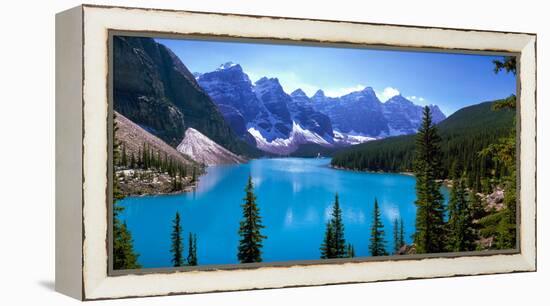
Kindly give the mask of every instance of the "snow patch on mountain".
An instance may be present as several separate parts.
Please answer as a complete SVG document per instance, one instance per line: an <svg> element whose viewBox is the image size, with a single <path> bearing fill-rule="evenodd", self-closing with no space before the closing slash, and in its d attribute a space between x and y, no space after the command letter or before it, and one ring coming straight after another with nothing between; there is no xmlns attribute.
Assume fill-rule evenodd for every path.
<svg viewBox="0 0 550 306"><path fill-rule="evenodd" d="M305 129L295 122L293 122L292 130L289 137L285 139L283 138L277 138L269 142L256 127L251 127L247 130L255 139L258 148L267 152L282 155L287 155L293 152L302 144L313 143L328 147L333 145L320 135Z"/></svg>
<svg viewBox="0 0 550 306"><path fill-rule="evenodd" d="M238 65L232 62L228 62L226 63L225 63L219 66L217 70L223 70L231 68L236 66Z"/></svg>
<svg viewBox="0 0 550 306"><path fill-rule="evenodd" d="M359 144L377 139L378 138L363 135L356 133L353 130L349 133L344 133L337 130L334 130L334 143L344 145L354 145Z"/></svg>
<svg viewBox="0 0 550 306"><path fill-rule="evenodd" d="M208 165L208 166L222 164L229 164L242 163L246 162L246 159L229 151L198 131L192 128L188 128L185 133L185 137L177 147L177 151L186 154L196 161Z"/></svg>

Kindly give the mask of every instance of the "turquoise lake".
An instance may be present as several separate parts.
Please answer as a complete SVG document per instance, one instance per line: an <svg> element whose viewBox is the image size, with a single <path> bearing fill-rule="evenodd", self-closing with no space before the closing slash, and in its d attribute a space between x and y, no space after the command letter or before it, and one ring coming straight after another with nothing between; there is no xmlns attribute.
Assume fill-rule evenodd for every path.
<svg viewBox="0 0 550 306"><path fill-rule="evenodd" d="M378 198L389 252L393 249L392 228L394 218L403 218L407 242L411 242L411 236L414 231L415 211L415 177L399 174L369 173L338 170L329 167L330 159L279 158L253 160L246 164L214 166L207 169L207 174L202 176L195 192L172 195L129 197L119 202L125 209L120 216L127 224L133 236L135 249L139 254L139 263L145 268L171 267L170 238L172 222L176 212L180 213L184 235L185 255L187 251L187 240L189 232L197 233L197 252L199 264L237 264L238 229L241 218L241 205L248 176L252 176L258 203L265 228L262 233L267 236L263 249L263 262L274 262L296 260L319 260L320 247L335 195L339 194L344 219L346 240L354 245L357 257L369 256L368 248L374 199ZM443 189L444 196L448 200L448 191Z"/></svg>

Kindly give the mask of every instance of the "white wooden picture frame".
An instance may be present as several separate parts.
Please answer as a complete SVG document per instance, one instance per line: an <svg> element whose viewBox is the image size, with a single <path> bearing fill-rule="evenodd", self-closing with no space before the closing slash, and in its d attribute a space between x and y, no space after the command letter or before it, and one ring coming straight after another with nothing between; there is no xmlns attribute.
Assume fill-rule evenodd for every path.
<svg viewBox="0 0 550 306"><path fill-rule="evenodd" d="M299 19L146 9L84 5L59 13L56 17L56 290L78 299L86 300L290 287L425 278L536 271L536 34L391 25L336 21ZM450 52L501 52L517 54L520 64L517 75L520 85L518 91L519 183L518 250L506 252L419 256L399 259L335 261L305 264L253 266L240 268L185 271L159 270L142 273L110 273L108 255L108 172L109 64L109 31L147 32L168 35L196 35L279 41L293 43L348 44L390 48L429 49L446 50Z"/></svg>

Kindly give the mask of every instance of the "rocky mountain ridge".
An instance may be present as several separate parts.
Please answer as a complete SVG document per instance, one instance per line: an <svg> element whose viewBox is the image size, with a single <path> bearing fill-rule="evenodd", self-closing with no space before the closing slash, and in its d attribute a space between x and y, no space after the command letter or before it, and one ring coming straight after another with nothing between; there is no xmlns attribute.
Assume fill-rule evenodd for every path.
<svg viewBox="0 0 550 306"><path fill-rule="evenodd" d="M239 137L262 150L276 154L289 154L303 144L317 144L330 147L351 145L385 137L415 133L421 121L423 107L415 104L401 95L393 97L384 103L379 100L374 90L370 87L338 97L328 97L322 90L318 90L313 96L309 97L300 88L290 94L286 93L277 78L263 77L253 83L239 64L229 62L221 65L216 71L194 74L200 87L210 96L224 117ZM436 105L430 105L435 123L442 121L446 117Z"/></svg>

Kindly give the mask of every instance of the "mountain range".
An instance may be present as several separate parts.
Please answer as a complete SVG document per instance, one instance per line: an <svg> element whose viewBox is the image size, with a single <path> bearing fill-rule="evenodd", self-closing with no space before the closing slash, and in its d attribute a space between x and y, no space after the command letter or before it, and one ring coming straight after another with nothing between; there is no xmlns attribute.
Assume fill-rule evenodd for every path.
<svg viewBox="0 0 550 306"><path fill-rule="evenodd" d="M263 77L253 83L239 64L228 62L211 72L194 74L199 85L210 97L226 120L240 138L262 150L276 154L291 154L304 144L315 144L325 147L336 147L347 146L390 136L412 134L416 132L421 122L423 107L415 104L401 95L394 96L384 103L380 101L371 87L339 97L327 97L321 89L309 98L302 89L298 89L289 94L285 92L277 78ZM446 118L437 105L430 105L434 121L438 123Z"/></svg>
<svg viewBox="0 0 550 306"><path fill-rule="evenodd" d="M152 135L181 152L193 153L196 160L212 163L244 161L243 157L255 157L267 154L288 155L298 152L332 150L390 136L415 133L421 121L422 108L400 95L382 103L370 87L339 97L328 97L320 90L310 97L303 90L298 89L291 93L286 93L277 78L263 77L253 83L239 64L229 62L210 72L193 74L170 49L150 38L114 36L114 110ZM433 117L436 123L446 118L436 105L431 105ZM208 143L213 150L201 152L195 148L197 143ZM185 148L182 143L191 147Z"/></svg>

